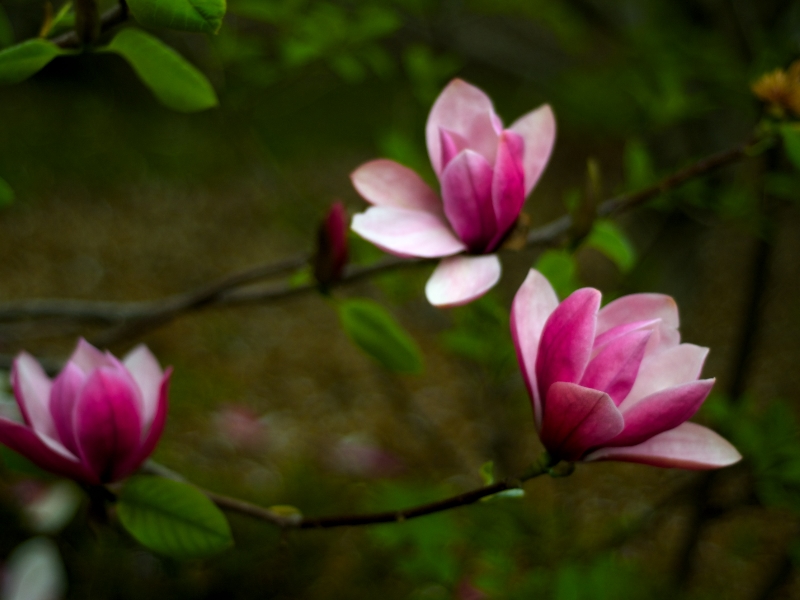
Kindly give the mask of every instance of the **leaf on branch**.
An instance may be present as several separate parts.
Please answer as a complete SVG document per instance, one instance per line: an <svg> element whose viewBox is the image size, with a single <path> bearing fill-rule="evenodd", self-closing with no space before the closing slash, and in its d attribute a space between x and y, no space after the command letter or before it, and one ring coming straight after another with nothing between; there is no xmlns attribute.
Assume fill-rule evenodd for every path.
<svg viewBox="0 0 800 600"><path fill-rule="evenodd" d="M127 0L131 12L140 24L150 27L164 27L177 30L210 33L218 33L226 12L226 0Z"/></svg>
<svg viewBox="0 0 800 600"><path fill-rule="evenodd" d="M0 51L0 85L6 85L19 83L29 78L42 69L57 56L72 53L44 40L32 39L10 47Z"/></svg>
<svg viewBox="0 0 800 600"><path fill-rule="evenodd" d="M599 251L617 265L621 272L626 273L635 265L636 255L632 244L623 231L613 222L609 220L599 220L594 223L592 231L586 239L584 244Z"/></svg>
<svg viewBox="0 0 800 600"><path fill-rule="evenodd" d="M565 298L581 286L577 276L577 267L573 255L569 252L565 250L548 250L541 255L536 263L535 268L547 278L560 298Z"/></svg>
<svg viewBox="0 0 800 600"><path fill-rule="evenodd" d="M218 101L215 91L206 77L174 50L153 36L137 29L129 28L120 32L103 51L117 53L129 63L142 81L164 105L179 112L197 112L216 106Z"/></svg>
<svg viewBox="0 0 800 600"><path fill-rule="evenodd" d="M341 302L338 307L342 327L355 344L388 369L403 373L421 373L423 366L421 352L414 340L404 330L389 313L378 304L370 300L362 299L354 299Z"/></svg>
<svg viewBox="0 0 800 600"><path fill-rule="evenodd" d="M205 495L189 484L151 476L135 476L128 480L121 491L117 508L121 523L134 538L147 548L172 557L185 559L206 557L220 552L233 545L233 540L229 525L224 515Z"/></svg>
<svg viewBox="0 0 800 600"><path fill-rule="evenodd" d="M14 35L10 21L3 7L0 4L0 49L4 48L13 44Z"/></svg>
<svg viewBox="0 0 800 600"><path fill-rule="evenodd" d="M786 124L782 126L780 129L783 140L784 147L787 156L796 169L800 170L800 129L796 126Z"/></svg>
<svg viewBox="0 0 800 600"><path fill-rule="evenodd" d="M0 208L7 206L13 202L15 195L13 190L11 187L4 179L0 178Z"/></svg>

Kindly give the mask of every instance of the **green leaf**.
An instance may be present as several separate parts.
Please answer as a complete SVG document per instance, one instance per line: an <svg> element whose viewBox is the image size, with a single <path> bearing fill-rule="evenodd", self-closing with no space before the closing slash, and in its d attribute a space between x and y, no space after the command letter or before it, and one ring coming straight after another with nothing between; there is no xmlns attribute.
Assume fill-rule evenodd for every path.
<svg viewBox="0 0 800 600"><path fill-rule="evenodd" d="M223 18L226 12L226 0L127 0L131 12L140 24L150 27L163 27L177 30L210 33L217 33L221 27Z"/></svg>
<svg viewBox="0 0 800 600"><path fill-rule="evenodd" d="M550 282L559 297L563 299L582 286L577 278L577 268L574 258L571 253L565 250L548 250L541 255L536 263L535 268L543 274Z"/></svg>
<svg viewBox="0 0 800 600"><path fill-rule="evenodd" d="M15 195L13 190L10 186L4 179L0 178L0 208L7 206L13 202Z"/></svg>
<svg viewBox="0 0 800 600"><path fill-rule="evenodd" d="M784 146L787 156L794 165L796 169L800 170L800 129L796 126L787 124L782 126L780 130L783 140Z"/></svg>
<svg viewBox="0 0 800 600"><path fill-rule="evenodd" d="M627 189L639 189L645 187L650 184L655 180L655 171L651 157L644 144L638 139L634 138L627 142L624 149L624 162L626 185Z"/></svg>
<svg viewBox="0 0 800 600"><path fill-rule="evenodd" d="M233 545L233 540L229 525L224 515L208 498L191 485L153 476L135 476L128 480L120 493L117 509L121 523L130 534L144 546L154 551L177 558L203 558L217 553Z"/></svg>
<svg viewBox="0 0 800 600"><path fill-rule="evenodd" d="M416 343L389 314L378 304L370 300L362 299L354 299L341 302L338 307L342 327L355 344L380 363L390 370L405 373L420 373L423 367L421 353Z"/></svg>
<svg viewBox="0 0 800 600"><path fill-rule="evenodd" d="M11 24L5 11L0 4L0 48L4 48L11 45L13 42L14 36Z"/></svg>
<svg viewBox="0 0 800 600"><path fill-rule="evenodd" d="M0 85L16 84L27 79L39 71L58 55L70 53L49 42L37 39L23 42L0 51Z"/></svg>
<svg viewBox="0 0 800 600"><path fill-rule="evenodd" d="M636 259L635 251L631 243L623 231L614 223L608 220L599 220L594 223L592 231L584 242L586 246L596 249L613 261L622 272L627 272L634 266Z"/></svg>
<svg viewBox="0 0 800 600"><path fill-rule="evenodd" d="M205 76L175 51L156 38L138 29L129 28L122 31L111 42L104 51L117 53L127 60L142 81L165 106L180 112L196 112L216 106L218 101L215 91Z"/></svg>

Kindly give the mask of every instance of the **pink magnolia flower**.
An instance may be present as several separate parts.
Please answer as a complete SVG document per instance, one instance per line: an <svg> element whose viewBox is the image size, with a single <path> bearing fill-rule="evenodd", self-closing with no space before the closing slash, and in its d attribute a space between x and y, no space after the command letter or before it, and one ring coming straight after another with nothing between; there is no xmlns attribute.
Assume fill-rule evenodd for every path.
<svg viewBox="0 0 800 600"><path fill-rule="evenodd" d="M449 84L436 100L427 121L426 137L429 156L441 187L441 198L413 171L391 160L381 159L365 163L351 174L356 191L374 206L353 218L352 230L391 254L407 257L444 257L426 284L426 296L433 306L451 306L467 303L483 295L500 280L501 265L495 253L516 222L526 197L535 185L548 161L555 140L555 120L550 107L545 105L523 116L505 130L488 96L472 85L456 78Z"/></svg>
<svg viewBox="0 0 800 600"><path fill-rule="evenodd" d="M13 390L25 424L0 417L0 442L21 454L45 470L86 483L97 484L119 480L134 472L153 451L162 433L166 418L168 386L171 370L163 371L150 351L143 345L136 347L121 362L108 352L103 353L81 338L71 357L59 375L52 382L37 361L24 351L14 361L11 376Z"/></svg>
<svg viewBox="0 0 800 600"><path fill-rule="evenodd" d="M511 327L521 369L532 401L536 426L542 442L553 459L572 461L615 460L689 469L709 469L727 466L742 459L736 448L713 431L687 421L699 409L716 380L699 378L708 349L680 342L678 311L673 298L659 294L635 294L616 299L600 310L601 292L591 288L578 289L560 304L551 285L540 273L532 269L513 301Z"/></svg>

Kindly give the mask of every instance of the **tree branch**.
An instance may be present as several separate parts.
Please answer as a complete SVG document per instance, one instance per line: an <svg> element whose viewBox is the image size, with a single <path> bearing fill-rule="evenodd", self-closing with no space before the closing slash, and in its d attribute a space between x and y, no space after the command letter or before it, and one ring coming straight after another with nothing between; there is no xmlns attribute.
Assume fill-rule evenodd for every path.
<svg viewBox="0 0 800 600"><path fill-rule="evenodd" d="M119 3L102 14L99 26L100 34L104 33L115 26L126 21L129 17L129 11L125 0L120 0ZM65 33L51 40L55 45L65 49L76 48L80 48L83 42L77 30L73 30Z"/></svg>

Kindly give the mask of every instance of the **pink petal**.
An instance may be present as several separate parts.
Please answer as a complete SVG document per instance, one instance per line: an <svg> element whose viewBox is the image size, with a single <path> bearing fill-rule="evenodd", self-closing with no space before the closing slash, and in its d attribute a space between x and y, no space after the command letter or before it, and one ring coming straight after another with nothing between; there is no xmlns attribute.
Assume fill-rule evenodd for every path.
<svg viewBox="0 0 800 600"><path fill-rule="evenodd" d="M444 170L451 161L462 151L468 148L468 144L467 140L458 134L444 129L440 129L441 157L441 169Z"/></svg>
<svg viewBox="0 0 800 600"><path fill-rule="evenodd" d="M444 129L454 133L465 139L469 148L481 154L490 164L494 163L497 144L497 132L495 128L496 117L492 103L488 96L479 89L459 79L454 79L444 90L436 100L429 115L426 127L426 138L429 156L436 174L440 176L443 170L440 130Z"/></svg>
<svg viewBox="0 0 800 600"><path fill-rule="evenodd" d="M523 284L517 292L512 305L510 320L512 337L515 345L518 360L525 383L532 401L537 430L541 430L542 410L535 370L540 340L546 321L558 305L558 299L549 281L538 271L531 269Z"/></svg>
<svg viewBox="0 0 800 600"><path fill-rule="evenodd" d="M587 455L584 461L611 460L634 462L660 467L698 470L719 468L731 465L742 459L741 455L729 442L711 430L691 422L687 422L673 429L659 434L636 446L602 448Z"/></svg>
<svg viewBox="0 0 800 600"><path fill-rule="evenodd" d="M81 463L58 444L53 444L49 440L41 438L31 429L4 418L0 418L0 442L29 460L41 468L53 473L88 483L99 483L96 477L85 468Z"/></svg>
<svg viewBox="0 0 800 600"><path fill-rule="evenodd" d="M624 400L634 385L646 347L652 332L644 329L644 331L634 331L616 338L604 346L597 355L590 361L580 382L582 386L599 390L608 394L617 406Z"/></svg>
<svg viewBox="0 0 800 600"><path fill-rule="evenodd" d="M115 368L101 367L93 372L86 381L75 408L75 421L74 426L82 462L97 475L98 479L103 482L114 481L120 477L119 467L130 460L131 456L137 453L141 444L142 422L142 412L139 394L127 373Z"/></svg>
<svg viewBox="0 0 800 600"><path fill-rule="evenodd" d="M496 216L496 235L489 245L490 250L496 247L515 223L525 201L523 161L524 143L520 135L507 130L500 135L492 185L492 195L494 211Z"/></svg>
<svg viewBox="0 0 800 600"><path fill-rule="evenodd" d="M442 193L445 215L458 236L471 250L478 252L485 251L497 232L492 199L492 184L493 172L490 165L482 155L467 149L461 153L449 163L441 175Z"/></svg>
<svg viewBox="0 0 800 600"><path fill-rule="evenodd" d="M471 256L458 255L452 257L444 258L435 269L428 281L425 288L426 297L432 305L440 307L458 306L471 302L484 294L498 282L501 272L501 265L497 255Z"/></svg>
<svg viewBox="0 0 800 600"><path fill-rule="evenodd" d="M14 359L11 374L11 381L15 397L25 422L36 431L52 438L56 438L56 431L49 406L52 383L36 359L26 352L22 352Z"/></svg>
<svg viewBox="0 0 800 600"><path fill-rule="evenodd" d="M172 372L172 368L168 367L165 372L159 386L157 406L153 421L146 433L142 445L129 461L126 461L120 465L118 477L123 478L138 469L141 464L152 454L163 432L168 411L168 390Z"/></svg>
<svg viewBox="0 0 800 600"><path fill-rule="evenodd" d="M467 248L452 232L443 219L427 212L397 208L379 206L370 208L364 213L358 214L353 217L351 229L362 237L389 252L400 256L439 257L451 255L462 251Z"/></svg>
<svg viewBox="0 0 800 600"><path fill-rule="evenodd" d="M651 339L651 345L646 354L656 353L677 345L680 341L680 336L677 330L679 326L678 308L673 298L667 295L646 293L623 296L603 307L598 314L598 338L613 328L626 324L642 321L649 321L660 319L661 323L658 328L660 334Z"/></svg>
<svg viewBox="0 0 800 600"><path fill-rule="evenodd" d="M429 212L436 214L441 214L442 207L438 196L422 179L416 172L394 161L386 159L379 159L365 163L352 172L350 176L354 187L363 198L372 204L378 206L418 210Z"/></svg>
<svg viewBox="0 0 800 600"><path fill-rule="evenodd" d="M83 371L74 363L68 362L64 368L54 381L50 399L50 410L59 439L70 452L77 457L79 453L75 437L73 417L75 404L78 398L79 392L85 381L86 377Z"/></svg>
<svg viewBox="0 0 800 600"><path fill-rule="evenodd" d="M638 321L616 326L600 334L596 335L593 346L596 351L611 341L619 337L634 331L647 330L654 332L656 328L661 322L659 318L654 320Z"/></svg>
<svg viewBox="0 0 800 600"><path fill-rule="evenodd" d="M76 347L68 362L72 362L82 369L85 374L90 374L93 370L102 366L112 366L114 362L109 359L109 354L104 354L84 339L80 338Z"/></svg>
<svg viewBox="0 0 800 600"><path fill-rule="evenodd" d="M556 382L548 390L540 436L543 444L554 458L571 461L579 460L588 449L601 445L618 434L624 427L623 417L607 394L572 383Z"/></svg>
<svg viewBox="0 0 800 600"><path fill-rule="evenodd" d="M513 123L509 129L519 134L524 139L524 156L523 161L525 177L525 197L529 194L537 182L547 164L554 145L556 133L556 122L552 111L548 104L543 106L523 116Z"/></svg>
<svg viewBox="0 0 800 600"><path fill-rule="evenodd" d="M625 422L625 430L608 444L616 446L629 446L638 444L658 434L676 427L691 418L698 410L710 392L714 384L714 378L684 384L657 392L640 400L628 409L622 411Z"/></svg>
<svg viewBox="0 0 800 600"><path fill-rule="evenodd" d="M653 356L646 356L640 366L636 382L620 407L624 411L643 398L659 391L686 383L696 381L699 377L709 349L691 344L681 344Z"/></svg>
<svg viewBox="0 0 800 600"><path fill-rule="evenodd" d="M143 403L143 427L146 431L152 422L158 408L160 391L164 374L157 360L144 344L140 344L125 356L122 362L134 380L140 391Z"/></svg>
<svg viewBox="0 0 800 600"><path fill-rule="evenodd" d="M536 363L536 377L541 398L546 399L549 387L556 381L577 383L582 377L591 355L595 329L596 316L601 300L601 292L592 288L583 288L573 293L558 306L548 319L543 330Z"/></svg>

